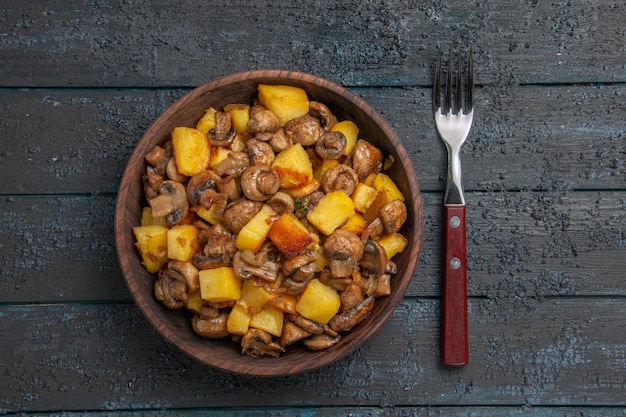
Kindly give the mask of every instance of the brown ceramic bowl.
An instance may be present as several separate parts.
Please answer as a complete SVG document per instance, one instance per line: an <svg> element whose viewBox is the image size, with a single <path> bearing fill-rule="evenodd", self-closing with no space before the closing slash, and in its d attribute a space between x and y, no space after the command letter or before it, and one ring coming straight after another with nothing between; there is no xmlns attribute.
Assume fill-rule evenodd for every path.
<svg viewBox="0 0 626 417"><path fill-rule="evenodd" d="M201 85L179 100L162 114L147 130L132 154L122 177L116 207L115 229L117 250L122 271L130 291L139 307L150 322L167 340L187 354L205 364L233 373L261 376L282 376L314 370L343 358L364 344L382 326L402 300L412 278L419 254L422 229L422 209L419 187L413 167L404 147L387 123L364 101L340 86L312 75L278 70L262 70L233 74ZM326 104L339 120L350 119L360 127L359 137L366 139L381 149L385 155L392 155L395 162L388 173L395 181L407 199L408 219L401 232L409 241L408 247L394 259L398 266L398 272L392 279L392 295L378 299L369 318L343 336L338 345L323 351L313 352L300 345L292 345L278 358L269 357L253 358L242 354L239 345L228 338L221 340L206 340L196 335L191 328L190 313L182 310L169 310L156 300L153 292L154 276L145 271L134 245L133 227L140 224L141 209L146 205L143 195L142 175L145 171L144 155L157 144L162 144L168 140L172 129L177 126L193 126L209 106L220 108L227 103L251 103L257 95L257 87L259 83L292 85L305 89L311 99Z"/></svg>

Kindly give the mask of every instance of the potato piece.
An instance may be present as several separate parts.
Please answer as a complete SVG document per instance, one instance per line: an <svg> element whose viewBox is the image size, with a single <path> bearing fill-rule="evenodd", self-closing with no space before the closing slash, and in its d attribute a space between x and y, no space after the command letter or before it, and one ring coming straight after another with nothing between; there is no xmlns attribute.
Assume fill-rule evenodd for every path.
<svg viewBox="0 0 626 417"><path fill-rule="evenodd" d="M320 188L321 185L322 184L315 179L312 179L312 181L304 185L294 188L284 189L282 190L295 199L304 197L311 194L315 191Z"/></svg>
<svg viewBox="0 0 626 417"><path fill-rule="evenodd" d="M141 226L156 225L166 226L167 222L166 221L166 217L164 216L154 218L152 215L152 207L144 207L142 210L141 222Z"/></svg>
<svg viewBox="0 0 626 417"><path fill-rule="evenodd" d="M282 85L274 85L258 84L258 95L259 103L274 113L283 127L289 120L303 116L309 112L309 101L306 92L302 89L297 87Z"/></svg>
<svg viewBox="0 0 626 417"><path fill-rule="evenodd" d="M330 235L337 228L344 224L351 216L355 214L354 205L351 198L342 191L334 191L323 196L318 203L307 215L307 220L321 232L326 235Z"/></svg>
<svg viewBox="0 0 626 417"><path fill-rule="evenodd" d="M405 198L397 186L391 178L387 175L382 173L378 173L374 179L373 183L373 187L377 190L385 193L388 202L398 199L404 202Z"/></svg>
<svg viewBox="0 0 626 417"><path fill-rule="evenodd" d="M215 115L217 112L216 108L210 107L205 111L205 113L199 120L196 125L196 129L201 131L204 133L208 133L210 130L215 128L216 124L216 120Z"/></svg>
<svg viewBox="0 0 626 417"><path fill-rule="evenodd" d="M316 180L320 182L321 182L323 175L331 168L339 164L339 161L335 159L324 159L321 164L314 169L314 171L313 175Z"/></svg>
<svg viewBox="0 0 626 417"><path fill-rule="evenodd" d="M255 284L253 280L247 279L249 280L244 280L241 290L241 302L246 309L247 312L251 314L261 311L269 303L276 299L277 295Z"/></svg>
<svg viewBox="0 0 626 417"><path fill-rule="evenodd" d="M359 129L357 125L353 122L349 120L343 120L333 125L330 130L332 132L341 132L345 136L347 144L343 155L349 155L353 151L357 141L358 137Z"/></svg>
<svg viewBox="0 0 626 417"><path fill-rule="evenodd" d="M274 336L281 336L284 319L284 315L283 311L275 307L270 306L252 315L250 321L250 327L262 330Z"/></svg>
<svg viewBox="0 0 626 417"><path fill-rule="evenodd" d="M134 226L133 231L136 241L135 245L141 255L142 263L148 272L153 273L157 272L168 260L167 241L168 228L159 225Z"/></svg>
<svg viewBox="0 0 626 417"><path fill-rule="evenodd" d="M214 204L208 209L204 208L206 207L201 206L196 210L196 214L201 218L206 221L212 225L216 224L220 221L221 217L216 214L219 211L223 209L223 207L220 207L220 204Z"/></svg>
<svg viewBox="0 0 626 417"><path fill-rule="evenodd" d="M247 152L247 140L251 137L247 133L243 133L237 132L234 139L232 143L230 144L229 149L236 152Z"/></svg>
<svg viewBox="0 0 626 417"><path fill-rule="evenodd" d="M202 270L199 271L200 295L202 299L213 302L234 301L239 300L241 296L242 281L236 276L232 267L218 267L218 268Z"/></svg>
<svg viewBox="0 0 626 417"><path fill-rule="evenodd" d="M209 164L209 168L213 169L216 166L221 162L229 157L232 152L232 150L224 147L218 146L211 147Z"/></svg>
<svg viewBox="0 0 626 417"><path fill-rule="evenodd" d="M187 261L191 260L198 250L199 246L197 239L198 230L195 225L187 224L182 225L176 225L167 231L167 254L168 258L181 261Z"/></svg>
<svg viewBox="0 0 626 417"><path fill-rule="evenodd" d="M187 301L183 302L186 309L195 314L201 314L202 310L203 301L198 292L194 292L190 294L189 293Z"/></svg>
<svg viewBox="0 0 626 417"><path fill-rule="evenodd" d="M249 116L250 106L246 104L228 104L223 107L223 110L230 113L231 117L231 123L233 128L239 133L243 133L247 131L247 125L250 117Z"/></svg>
<svg viewBox="0 0 626 417"><path fill-rule="evenodd" d="M239 300L232 309L229 315L227 322L227 328L229 333L236 335L244 335L248 331L250 323L251 315L246 309L247 308Z"/></svg>
<svg viewBox="0 0 626 417"><path fill-rule="evenodd" d="M293 213L285 212L280 216L278 220L271 225L268 236L274 244L287 258L291 258L296 255L299 251L308 246L313 240L306 228Z"/></svg>
<svg viewBox="0 0 626 417"><path fill-rule="evenodd" d="M341 305L340 295L332 288L324 284L316 278L311 280L304 291L301 295L296 305L296 311L304 317L323 325L328 323L332 317L336 315Z"/></svg>
<svg viewBox="0 0 626 417"><path fill-rule="evenodd" d="M268 303L268 304L277 308L288 314L296 314L297 312L295 308L297 301L296 296L286 293L282 293Z"/></svg>
<svg viewBox="0 0 626 417"><path fill-rule="evenodd" d="M398 253L400 253L406 248L408 244L408 240L404 236L399 233L393 233L386 235L382 236L377 242L382 246L385 251L387 255L387 259L390 259Z"/></svg>
<svg viewBox="0 0 626 417"><path fill-rule="evenodd" d="M238 235L235 242L236 246L239 250L249 250L254 253L258 252L263 243L266 239L270 230L272 223L278 219L278 215L269 205L263 205L261 209L243 226Z"/></svg>
<svg viewBox="0 0 626 417"><path fill-rule="evenodd" d="M363 233L367 226L367 223L363 215L357 212L347 220L347 222L339 228L350 231L359 236Z"/></svg>
<svg viewBox="0 0 626 417"><path fill-rule="evenodd" d="M363 214L365 219L368 224L375 220L378 216L379 210L388 202L387 197L385 193L380 191L376 191L376 196L371 204Z"/></svg>
<svg viewBox="0 0 626 417"><path fill-rule="evenodd" d="M194 128L184 127L175 127L172 132L172 143L176 165L179 173L183 175L192 176L204 170L208 167L210 158L210 145L206 133Z"/></svg>
<svg viewBox="0 0 626 417"><path fill-rule="evenodd" d="M353 201L354 205L356 211L364 214L371 205L376 197L377 191L376 189L361 182L356 184L355 190L351 197Z"/></svg>
<svg viewBox="0 0 626 417"><path fill-rule="evenodd" d="M312 182L313 178L313 171L311 162L305 150L301 144L298 143L280 152L275 158L272 164L272 169L280 178L281 188L290 189L303 186Z"/></svg>

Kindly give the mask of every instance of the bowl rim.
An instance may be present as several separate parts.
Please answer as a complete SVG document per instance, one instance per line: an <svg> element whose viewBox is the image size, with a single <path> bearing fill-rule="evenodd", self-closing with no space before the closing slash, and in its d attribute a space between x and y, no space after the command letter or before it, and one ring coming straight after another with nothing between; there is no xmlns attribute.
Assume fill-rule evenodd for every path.
<svg viewBox="0 0 626 417"><path fill-rule="evenodd" d="M411 282L418 260L422 236L422 201L418 182L413 166L403 145L389 124L367 102L341 86L329 80L307 73L277 69L244 71L222 76L200 85L179 98L155 119L145 131L135 146L123 172L118 191L115 210L115 231L116 249L122 273L130 293L142 313L162 337L188 355L200 362L217 369L237 374L270 377L292 375L315 370L342 359L366 343L385 323L400 304ZM407 185L411 193L407 207L413 218L413 223L408 230L413 238L402 257L407 259L406 269L395 276L402 274L401 278L396 279L392 293L384 298L386 307L376 317L376 322L358 328L358 334L353 330L347 333L338 346L319 352L307 352L304 358L296 358L292 355L282 355L278 358L250 358L242 354L240 360L224 363L212 355L199 354L197 349L187 346L172 328L154 316L154 305L158 303L163 308L154 298L150 299L138 287L135 267L139 257L135 250L132 229L133 220L138 219L136 210L129 209L126 203L130 188L141 179L136 177L146 152L155 144L163 142L163 134L159 135L160 121L169 120L178 113L185 110L185 105L204 96L209 97L225 85L244 82L296 85L306 89L306 84L325 90L330 94L335 94L354 106L372 120L376 127L381 129L395 152L406 175ZM207 343L206 350L210 351L212 347ZM289 359L300 359L290 364ZM135 259L131 263L131 252ZM167 314L174 313L168 309Z"/></svg>

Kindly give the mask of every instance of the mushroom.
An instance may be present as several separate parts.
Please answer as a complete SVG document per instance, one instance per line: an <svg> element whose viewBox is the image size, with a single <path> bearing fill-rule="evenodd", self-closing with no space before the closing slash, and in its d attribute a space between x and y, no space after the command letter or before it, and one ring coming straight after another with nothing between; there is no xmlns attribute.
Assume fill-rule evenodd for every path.
<svg viewBox="0 0 626 417"><path fill-rule="evenodd" d="M340 314L335 315L328 323L330 328L338 332L343 332L348 331L365 319L373 309L374 305L374 297L367 297L356 306L349 310Z"/></svg>
<svg viewBox="0 0 626 417"><path fill-rule="evenodd" d="M284 275L291 278L294 281L300 283L307 282L314 277L316 269L315 258L305 254L301 254L284 261L282 270Z"/></svg>
<svg viewBox="0 0 626 417"><path fill-rule="evenodd" d="M216 164L213 168L216 173L221 176L230 176L239 177L245 170L250 164L247 152L234 152L229 152L227 157Z"/></svg>
<svg viewBox="0 0 626 417"><path fill-rule="evenodd" d="M175 158L170 158L166 166L166 173L168 178L175 181L183 183L187 181L188 177L186 175L180 174L177 167Z"/></svg>
<svg viewBox="0 0 626 417"><path fill-rule="evenodd" d="M275 158L275 154L270 144L256 139L249 139L246 143L246 147L247 147L250 165L271 165Z"/></svg>
<svg viewBox="0 0 626 417"><path fill-rule="evenodd" d="M331 112L327 106L319 102L315 101L309 101L309 114L310 114L321 119L323 128L327 130L337 123L337 119Z"/></svg>
<svg viewBox="0 0 626 417"><path fill-rule="evenodd" d="M376 242L372 240L368 240L364 247L364 252L359 264L359 274L361 274L358 284L364 294L370 296L374 294L378 286L378 282L385 272L387 263L387 258L385 250Z"/></svg>
<svg viewBox="0 0 626 417"><path fill-rule="evenodd" d="M342 229L336 229L327 239L323 246L323 250L324 254L328 260L331 274L334 278L350 277L352 273L357 267L359 261L363 255L363 244L360 239L355 233Z"/></svg>
<svg viewBox="0 0 626 417"><path fill-rule="evenodd" d="M227 206L223 212L221 222L232 232L238 234L243 226L260 210L263 205L262 202L251 201L246 199L242 199Z"/></svg>
<svg viewBox="0 0 626 417"><path fill-rule="evenodd" d="M146 170L146 174L143 179L144 185L144 192L145 196L148 201L158 196L159 185L160 186L164 180L163 176L156 174L154 167L148 166Z"/></svg>
<svg viewBox="0 0 626 417"><path fill-rule="evenodd" d="M338 159L343 156L347 146L347 140L343 133L339 132L328 132L321 135L316 144L315 148L318 155L324 159Z"/></svg>
<svg viewBox="0 0 626 417"><path fill-rule="evenodd" d="M280 189L280 178L276 173L272 171L270 167L266 165L254 165L245 170L241 178L241 187L244 194L248 199L255 201L266 201Z"/></svg>
<svg viewBox="0 0 626 417"><path fill-rule="evenodd" d="M154 289L155 297L167 307L171 309L179 309L183 307L185 302L188 300L188 296L186 283L180 274L173 274L169 269L165 268L159 271L158 278L155 282Z"/></svg>
<svg viewBox="0 0 626 417"><path fill-rule="evenodd" d="M186 283L187 293L192 293L198 291L199 287L199 275L198 270L191 262L187 262L176 260L170 260L167 265L168 272L173 275L173 274L177 274L177 279Z"/></svg>
<svg viewBox="0 0 626 417"><path fill-rule="evenodd" d="M303 343L309 350L316 351L327 349L337 344L341 339L341 335L333 336L326 334L316 334L318 335L313 335L303 340Z"/></svg>
<svg viewBox="0 0 626 417"><path fill-rule="evenodd" d="M274 113L268 109L260 105L255 105L250 108L249 115L249 120L247 126L247 131L252 134L276 132L280 127L280 122Z"/></svg>
<svg viewBox="0 0 626 417"><path fill-rule="evenodd" d="M218 198L216 189L218 181L222 179L214 170L205 170L194 175L190 178L186 188L187 198L192 205L201 205L208 209Z"/></svg>
<svg viewBox="0 0 626 417"><path fill-rule="evenodd" d="M318 323L310 319L304 317L298 314L294 314L289 317L291 321L293 321L296 325L304 330L310 334L321 334L325 332L325 326Z"/></svg>
<svg viewBox="0 0 626 417"><path fill-rule="evenodd" d="M294 144L291 139L287 134L284 129L280 128L282 129L277 130L268 141L275 153L277 153L290 147Z"/></svg>
<svg viewBox="0 0 626 417"><path fill-rule="evenodd" d="M226 194L228 201L234 201L238 200L242 197L242 193L237 178L233 176L228 176L224 178L217 182L217 189L222 193Z"/></svg>
<svg viewBox="0 0 626 417"><path fill-rule="evenodd" d="M378 173L382 170L383 160L382 152L376 147L363 139L356 140L357 141L352 154L352 166L358 175L358 178L362 181L371 173Z"/></svg>
<svg viewBox="0 0 626 417"><path fill-rule="evenodd" d="M318 140L322 132L322 128L319 120L307 114L306 115L293 119L287 122L284 128L286 133L291 139L293 143L299 143L304 146L310 146L315 144Z"/></svg>
<svg viewBox="0 0 626 417"><path fill-rule="evenodd" d="M381 235L384 231L384 227L380 218L376 217L366 228L363 232L361 237L364 243L369 239L375 239Z"/></svg>
<svg viewBox="0 0 626 417"><path fill-rule="evenodd" d="M354 282L347 286L345 290L341 292L340 296L341 300L341 305L343 310L347 311L353 308L359 304L363 299L363 293L360 286Z"/></svg>
<svg viewBox="0 0 626 417"><path fill-rule="evenodd" d="M229 265L232 257L236 251L235 241L236 236L229 231L223 224L217 223L208 230L204 235L206 242L203 249L203 253L194 255L193 260L194 265L199 269L210 269Z"/></svg>
<svg viewBox="0 0 626 417"><path fill-rule="evenodd" d="M178 223L187 215L189 207L185 187L179 182L170 180L166 180L161 183L158 190L158 195L149 201L152 211L152 217L159 217L166 216L166 221L168 225L173 225Z"/></svg>
<svg viewBox="0 0 626 417"><path fill-rule="evenodd" d="M275 261L264 257L256 258L254 254L247 250L242 251L238 251L234 254L232 267L236 276L241 279L248 279L255 277L271 282L275 282L277 278L279 266Z"/></svg>
<svg viewBox="0 0 626 417"><path fill-rule="evenodd" d="M153 148L145 157L146 162L152 166L157 175L163 176L166 172L167 166L173 155L173 151L172 142L168 140L163 147L156 145Z"/></svg>
<svg viewBox="0 0 626 417"><path fill-rule="evenodd" d="M210 339L220 339L230 335L227 327L228 313L219 313L218 308L207 307L203 306L201 316L196 315L192 317L192 328L199 336Z"/></svg>
<svg viewBox="0 0 626 417"><path fill-rule="evenodd" d="M277 343L273 342L270 334L260 329L250 328L241 340L242 352L252 357L259 357L266 355L277 357L286 350Z"/></svg>
<svg viewBox="0 0 626 417"><path fill-rule="evenodd" d="M338 164L327 170L322 177L321 184L323 191L327 193L340 190L345 192L348 196L352 195L359 180L357 173L352 168L347 165L342 164Z"/></svg>
<svg viewBox="0 0 626 417"><path fill-rule="evenodd" d="M378 213L384 227L385 232L390 233L398 232L407 219L407 210L405 204L400 200L393 200L382 207Z"/></svg>
<svg viewBox="0 0 626 417"><path fill-rule="evenodd" d="M285 213L285 212L292 213L294 212L294 207L295 207L293 198L288 194L282 191L279 191L267 200L266 204L270 206L278 215Z"/></svg>
<svg viewBox="0 0 626 417"><path fill-rule="evenodd" d="M236 131L232 126L231 114L228 112L218 112L215 113L216 124L214 128L209 130L208 135L209 141L212 146L217 146L226 147L231 145L236 135Z"/></svg>
<svg viewBox="0 0 626 417"><path fill-rule="evenodd" d="M279 344L284 347L294 343L310 336L312 334L294 323L290 321L286 321L284 322L279 342Z"/></svg>

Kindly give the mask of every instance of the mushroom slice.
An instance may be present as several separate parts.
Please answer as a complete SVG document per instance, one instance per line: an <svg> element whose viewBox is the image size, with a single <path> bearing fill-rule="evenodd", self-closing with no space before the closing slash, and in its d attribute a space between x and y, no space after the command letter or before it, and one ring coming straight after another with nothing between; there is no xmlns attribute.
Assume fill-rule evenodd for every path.
<svg viewBox="0 0 626 417"><path fill-rule="evenodd" d="M341 339L341 335L333 336L326 334L317 334L309 337L303 340L304 345L310 350L317 351L327 349L337 344Z"/></svg>
<svg viewBox="0 0 626 417"><path fill-rule="evenodd" d="M270 334L262 330L251 328L241 339L242 352L252 357L261 357L265 355L277 357L282 353L286 350L277 343L273 342Z"/></svg>
<svg viewBox="0 0 626 417"><path fill-rule="evenodd" d="M286 123L284 130L291 139L293 143L299 143L305 146L311 146L316 144L322 132L322 128L319 120L307 114L305 115L291 120Z"/></svg>
<svg viewBox="0 0 626 417"><path fill-rule="evenodd" d="M296 325L311 334L321 334L325 332L325 326L322 325L312 320L306 318L298 314L299 315L291 315L290 318Z"/></svg>
<svg viewBox="0 0 626 417"><path fill-rule="evenodd" d="M215 165L213 168L216 173L221 176L230 176L239 177L245 170L250 164L247 152L234 152L229 152L227 157Z"/></svg>
<svg viewBox="0 0 626 417"><path fill-rule="evenodd" d="M205 170L194 175L190 178L186 188L188 200L193 206L201 204L201 201L208 202L213 200L217 200L217 194L216 187L221 178L214 170Z"/></svg>
<svg viewBox="0 0 626 417"><path fill-rule="evenodd" d="M383 224L385 231L390 234L399 231L402 226L405 222L407 218L407 212L406 205L400 200L393 200L385 205L379 210L378 214Z"/></svg>
<svg viewBox="0 0 626 417"><path fill-rule="evenodd" d="M269 133L277 131L280 127L280 122L274 113L268 109L260 105L255 105L251 107L249 114L249 120L247 126L247 131L252 134L265 133Z"/></svg>
<svg viewBox="0 0 626 417"><path fill-rule="evenodd" d="M374 297L367 297L356 306L353 308L343 313L334 316L328 323L330 328L338 332L343 332L348 331L365 319L369 315L373 308L374 304Z"/></svg>
<svg viewBox="0 0 626 417"><path fill-rule="evenodd" d="M190 262L186 262L175 260L169 260L167 267L171 273L179 275L185 283L187 288L187 293L192 293L198 291L199 287L199 276L198 269Z"/></svg>
<svg viewBox="0 0 626 417"><path fill-rule="evenodd" d="M284 129L281 128L274 133L268 142L271 146L273 150L277 153L290 147L294 144L291 139L287 134Z"/></svg>
<svg viewBox="0 0 626 417"><path fill-rule="evenodd" d="M192 328L199 336L210 339L220 339L229 335L228 329L227 327L228 313L222 313L215 316L192 316Z"/></svg>
<svg viewBox="0 0 626 417"><path fill-rule="evenodd" d="M368 240L364 246L364 250L362 258L360 259L359 266L361 272L367 277L375 276L376 277L380 276L385 273L385 271L387 264L387 257L384 248L378 243L372 240Z"/></svg>
<svg viewBox="0 0 626 417"><path fill-rule="evenodd" d="M153 218L166 216L166 221L168 225L173 225L178 223L187 215L189 207L185 188L181 183L170 180L166 180L161 183L158 190L158 196L149 201L152 211Z"/></svg>
<svg viewBox="0 0 626 417"><path fill-rule="evenodd" d="M313 116L321 119L323 128L326 130L330 129L332 126L338 122L337 118L334 116L327 106L319 102L315 101L309 101L309 114Z"/></svg>
<svg viewBox="0 0 626 417"><path fill-rule="evenodd" d="M222 193L226 194L228 201L237 201L242 197L242 193L239 184L237 180L234 176L228 176L224 178L217 182L217 189Z"/></svg>
<svg viewBox="0 0 626 417"><path fill-rule="evenodd" d="M352 154L352 166L358 175L359 178L362 182L370 173L378 173L382 170L383 160L382 152L373 145L362 139L358 139Z"/></svg>
<svg viewBox="0 0 626 417"><path fill-rule="evenodd" d="M279 191L267 200L266 204L273 208L276 213L280 215L286 212L293 213L295 206L293 198L288 194L282 191Z"/></svg>
<svg viewBox="0 0 626 417"><path fill-rule="evenodd" d="M245 170L241 178L241 187L244 194L248 199L255 201L266 201L280 189L280 178L268 165L254 165Z"/></svg>
<svg viewBox="0 0 626 417"><path fill-rule="evenodd" d="M255 277L271 282L275 282L277 278L279 268L277 263L270 260L265 260L262 264L258 266L246 261L243 254L246 251L237 251L233 258L233 269L236 276L241 279L248 279Z"/></svg>
<svg viewBox="0 0 626 417"><path fill-rule="evenodd" d="M275 154L274 151L269 143L255 139L249 139L246 143L246 145L251 166L252 165L271 165L275 158Z"/></svg>
<svg viewBox="0 0 626 417"><path fill-rule="evenodd" d="M347 311L357 306L364 298L363 293L360 286L354 283L352 283L346 287L346 289L340 294L341 300L341 305L343 310Z"/></svg>
<svg viewBox="0 0 626 417"><path fill-rule="evenodd" d="M282 271L285 276L289 276L297 282L302 282L311 278L315 271L315 258L309 255L301 254L284 261Z"/></svg>
<svg viewBox="0 0 626 417"><path fill-rule="evenodd" d="M144 185L144 192L145 196L148 201L158 196L159 188L164 180L163 176L156 174L154 167L149 166L146 170L146 174L143 179Z"/></svg>
<svg viewBox="0 0 626 417"><path fill-rule="evenodd" d="M210 269L230 265L231 258L236 251L235 242L236 237L223 225L219 223L213 226L205 233L206 243L203 249L203 253L194 255L193 260L193 264L199 269Z"/></svg>
<svg viewBox="0 0 626 417"><path fill-rule="evenodd" d="M262 208L263 204L262 202L251 201L246 199L242 199L227 206L222 215L221 222L232 232L237 234L248 221Z"/></svg>
<svg viewBox="0 0 626 417"><path fill-rule="evenodd" d="M281 335L279 340L279 344L284 347L297 342L311 335L312 334L298 326L294 323L290 321L284 321L283 327Z"/></svg>
<svg viewBox="0 0 626 417"><path fill-rule="evenodd" d="M328 260L331 275L336 278L350 277L357 267L359 261L363 255L363 244L358 236L352 232L342 229L337 229L329 236L323 246L323 250L324 254Z"/></svg>
<svg viewBox="0 0 626 417"><path fill-rule="evenodd" d="M344 191L348 196L352 195L359 180L357 173L350 167L344 164L338 164L327 170L322 177L321 185L323 190L327 194L334 191Z"/></svg>
<svg viewBox="0 0 626 417"><path fill-rule="evenodd" d="M236 130L232 126L231 114L228 112L218 112L215 113L216 123L215 128L209 130L208 135L209 141L212 146L216 146L227 147L231 145L236 135Z"/></svg>
<svg viewBox="0 0 626 417"><path fill-rule="evenodd" d="M175 158L170 158L166 166L166 173L168 178L175 181L183 183L187 181L188 180L188 176L179 173Z"/></svg>
<svg viewBox="0 0 626 417"><path fill-rule="evenodd" d="M167 307L171 309L180 309L188 299L187 288L185 281L181 279L181 276L177 274L173 274L167 269L163 269L159 271L158 278L155 282L154 289L155 297Z"/></svg>
<svg viewBox="0 0 626 417"><path fill-rule="evenodd" d="M343 133L336 131L338 132L328 132L321 135L315 146L316 151L319 156L324 159L338 159L343 156L347 146L347 140Z"/></svg>

